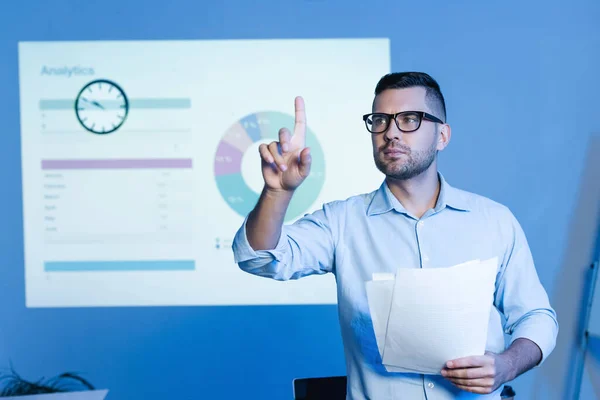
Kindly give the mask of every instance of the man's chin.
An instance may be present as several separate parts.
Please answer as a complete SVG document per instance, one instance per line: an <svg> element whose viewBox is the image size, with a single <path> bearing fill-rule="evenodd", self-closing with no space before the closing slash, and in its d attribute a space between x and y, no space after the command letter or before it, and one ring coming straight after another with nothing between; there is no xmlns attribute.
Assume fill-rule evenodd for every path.
<svg viewBox="0 0 600 400"><path fill-rule="evenodd" d="M397 161L395 162L391 162L379 163L378 168L381 172L388 176L393 175L401 175L406 174L407 170L405 163Z"/></svg>
<svg viewBox="0 0 600 400"><path fill-rule="evenodd" d="M408 175L409 175L409 171L407 171L403 169L396 169L398 168L391 169L388 168L384 169L380 169L381 172L389 178L396 180L405 180Z"/></svg>

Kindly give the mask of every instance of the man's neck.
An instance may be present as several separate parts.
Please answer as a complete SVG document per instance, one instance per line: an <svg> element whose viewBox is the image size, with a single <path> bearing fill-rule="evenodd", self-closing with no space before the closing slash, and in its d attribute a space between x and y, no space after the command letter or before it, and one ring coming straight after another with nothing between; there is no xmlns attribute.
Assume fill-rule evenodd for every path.
<svg viewBox="0 0 600 400"><path fill-rule="evenodd" d="M396 180L392 178L386 178L386 182L389 188L392 193L409 213L418 219L430 209L434 208L437 202L440 190L440 184L436 166L433 163L430 168L421 174L408 180Z"/></svg>

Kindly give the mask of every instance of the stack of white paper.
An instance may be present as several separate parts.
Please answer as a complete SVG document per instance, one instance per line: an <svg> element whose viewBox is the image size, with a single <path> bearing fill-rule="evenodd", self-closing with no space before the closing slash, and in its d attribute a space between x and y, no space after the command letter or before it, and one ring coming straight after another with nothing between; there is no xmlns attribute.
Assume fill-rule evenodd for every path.
<svg viewBox="0 0 600 400"><path fill-rule="evenodd" d="M485 351L488 323L493 304L497 266L497 257L486 261L475 260L462 264L446 268L413 269L400 267L395 274L373 274L373 280L366 283L366 290L378 348L384 365L389 372L409 372L427 374L439 374L447 361L468 356L483 355Z"/></svg>

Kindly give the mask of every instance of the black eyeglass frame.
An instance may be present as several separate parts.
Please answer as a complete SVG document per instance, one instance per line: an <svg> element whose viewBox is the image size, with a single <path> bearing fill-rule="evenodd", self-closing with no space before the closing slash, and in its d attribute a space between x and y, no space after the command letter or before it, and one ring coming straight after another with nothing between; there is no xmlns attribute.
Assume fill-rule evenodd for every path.
<svg viewBox="0 0 600 400"><path fill-rule="evenodd" d="M379 113L372 113L363 115L363 120L368 131L373 134L378 134L385 133L388 129L392 125L388 123L386 129L380 132L374 132L368 128L367 119L375 115L382 115L394 120L396 125L399 130L405 133L409 133L417 131L420 127L424 119L436 123L445 124L445 122L431 114L421 111L403 111L395 114ZM415 129L408 131L401 129L398 122L397 117L398 115L415 114L419 116L419 124Z"/></svg>

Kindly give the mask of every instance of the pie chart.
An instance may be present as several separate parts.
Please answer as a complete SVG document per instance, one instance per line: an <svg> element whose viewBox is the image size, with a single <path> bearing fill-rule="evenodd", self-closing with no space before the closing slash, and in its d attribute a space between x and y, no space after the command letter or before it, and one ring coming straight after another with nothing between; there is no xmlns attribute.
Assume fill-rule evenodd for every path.
<svg viewBox="0 0 600 400"><path fill-rule="evenodd" d="M246 217L256 204L260 194L252 189L244 179L242 168L242 160L246 152L257 142L278 140L279 128L286 127L292 131L294 124L294 116L276 111L264 111L248 115L236 122L226 130L217 147L214 162L214 172L217 186L221 195L230 208L241 216ZM322 149L314 133L307 126L306 137L306 146L310 147L312 159L311 171L309 175L296 191L292 199L285 217L286 222L293 220L305 214L317 199L324 183L325 175L325 161ZM260 172L260 163L254 167Z"/></svg>

